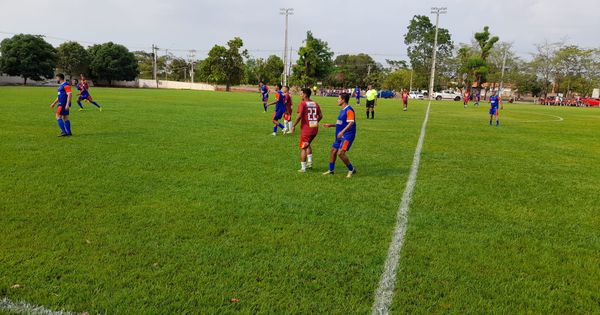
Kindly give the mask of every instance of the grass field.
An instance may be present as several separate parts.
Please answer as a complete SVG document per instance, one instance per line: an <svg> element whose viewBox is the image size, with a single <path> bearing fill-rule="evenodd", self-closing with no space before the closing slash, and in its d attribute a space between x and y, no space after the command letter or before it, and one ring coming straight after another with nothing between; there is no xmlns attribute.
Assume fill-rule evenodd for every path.
<svg viewBox="0 0 600 315"><path fill-rule="evenodd" d="M95 88L91 93L106 108L102 113L89 106L86 112L72 111L73 138L57 138L58 128L49 105L56 93L51 88L4 87L0 89L0 228L0 298L27 302L55 310L115 314L231 313L356 314L370 313L427 104L413 101L404 113L397 101L382 101L373 120L365 121L362 107L358 109L358 135L349 155L359 174L347 181L341 161L336 176L323 178L334 131L323 129L314 144L315 171L298 175L298 135L272 137L271 114L261 113L257 94ZM600 313L600 110L514 105L504 107L501 127L488 127L487 107L465 110L455 102L433 102L400 265L393 308L395 314L412 313ZM338 109L333 98L319 98L327 122L335 123Z"/></svg>

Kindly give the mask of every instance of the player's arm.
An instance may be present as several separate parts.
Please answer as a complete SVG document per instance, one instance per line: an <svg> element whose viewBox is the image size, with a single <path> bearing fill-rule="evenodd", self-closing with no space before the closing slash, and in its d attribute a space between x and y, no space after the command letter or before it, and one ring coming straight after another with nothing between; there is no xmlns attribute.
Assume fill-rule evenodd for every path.
<svg viewBox="0 0 600 315"><path fill-rule="evenodd" d="M58 98L57 98L51 103L50 107L52 108L56 107L55 106L58 102Z"/></svg>
<svg viewBox="0 0 600 315"><path fill-rule="evenodd" d="M66 94L67 92L67 101L65 105L65 110L67 110L67 112L70 108L70 106L72 98L72 94L70 86L66 86L65 89Z"/></svg>

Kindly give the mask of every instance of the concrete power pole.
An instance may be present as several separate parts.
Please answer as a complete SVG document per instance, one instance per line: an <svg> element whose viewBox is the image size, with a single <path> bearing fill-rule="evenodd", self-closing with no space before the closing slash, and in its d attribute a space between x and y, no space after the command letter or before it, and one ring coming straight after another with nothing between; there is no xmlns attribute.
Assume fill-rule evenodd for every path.
<svg viewBox="0 0 600 315"><path fill-rule="evenodd" d="M437 49L438 37L439 19L439 15L447 13L447 7L431 7L431 13L436 15L436 19L435 34L433 50L432 66L431 73L429 89L429 99L432 100L433 98L434 82L436 67Z"/></svg>
<svg viewBox="0 0 600 315"><path fill-rule="evenodd" d="M284 56L284 62L283 81L283 85L287 85L288 73L288 23L289 15L293 15L294 9L292 8L281 8L280 10L280 14L285 16L285 35Z"/></svg>
<svg viewBox="0 0 600 315"><path fill-rule="evenodd" d="M196 50L191 50L190 53L190 60L191 68L190 73L191 79L191 83L194 83L194 79L195 63L195 58Z"/></svg>
<svg viewBox="0 0 600 315"><path fill-rule="evenodd" d="M500 98L502 98L503 88L503 82L505 73L507 54L507 48L505 48L504 51L502 66L501 73L501 79L498 94Z"/></svg>
<svg viewBox="0 0 600 315"><path fill-rule="evenodd" d="M158 88L159 83L158 85L157 68L157 53L158 47L155 47L157 46L153 44L152 46L153 70L153 79L154 79L156 83L156 87Z"/></svg>

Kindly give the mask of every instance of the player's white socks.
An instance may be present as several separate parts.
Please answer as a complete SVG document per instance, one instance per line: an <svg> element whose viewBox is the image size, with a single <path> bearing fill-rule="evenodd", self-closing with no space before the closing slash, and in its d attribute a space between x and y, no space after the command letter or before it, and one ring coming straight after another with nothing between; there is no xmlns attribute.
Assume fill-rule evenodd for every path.
<svg viewBox="0 0 600 315"><path fill-rule="evenodd" d="M313 158L312 154L308 154L310 155L307 155L307 162L310 164L312 164Z"/></svg>
<svg viewBox="0 0 600 315"><path fill-rule="evenodd" d="M306 167L307 163L305 162L301 162L301 170L304 171L306 170Z"/></svg>

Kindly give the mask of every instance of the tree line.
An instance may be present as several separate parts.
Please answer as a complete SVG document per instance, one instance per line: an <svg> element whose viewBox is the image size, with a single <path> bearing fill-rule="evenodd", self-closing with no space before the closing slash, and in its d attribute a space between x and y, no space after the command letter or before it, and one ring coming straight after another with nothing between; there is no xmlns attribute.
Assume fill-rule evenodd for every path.
<svg viewBox="0 0 600 315"><path fill-rule="evenodd" d="M497 88L501 81L522 93L529 93L538 97L552 92L589 95L593 88L600 86L600 48L584 48L559 42L555 43L544 42L538 44L528 60L520 58L510 43L502 41L485 25L481 31L474 34L471 43L454 44L449 29L440 28L438 38L435 89L450 88L463 89L484 89ZM411 89L427 89L431 70L435 27L427 15L415 15L409 22L403 39L407 47L406 60L386 60L385 65L376 61L367 54L347 54L335 56L326 41L318 38L309 30L291 70L289 81L291 85L302 86L318 85L343 88L364 87L371 84L382 89L396 90ZM30 35L17 35L0 43L0 72L23 77L25 84L28 79L36 80L51 77L55 70L64 72L68 75L86 74L93 79L110 83L115 80L131 80L137 77L147 79L153 78L154 57L152 53L141 51L130 52L126 47L111 42L86 48L75 42L65 42L55 49L40 36ZM284 68L283 59L276 55L260 58L250 56L241 38L235 37L223 45L214 45L204 60L187 60L170 54L156 56L157 78L189 82L193 73L194 81L225 85L227 90L233 85L266 83L273 84L281 82Z"/></svg>
<svg viewBox="0 0 600 315"><path fill-rule="evenodd" d="M134 54L130 52L125 46L110 42L102 44L98 44L85 48L77 42L66 42L55 48L44 40L43 36L24 34L19 34L0 42L0 72L10 75L22 77L25 85L28 79L38 81L54 76L55 71L63 72L70 77L85 74L95 80L106 81L109 85L115 80L134 80L138 74L138 64Z"/></svg>

